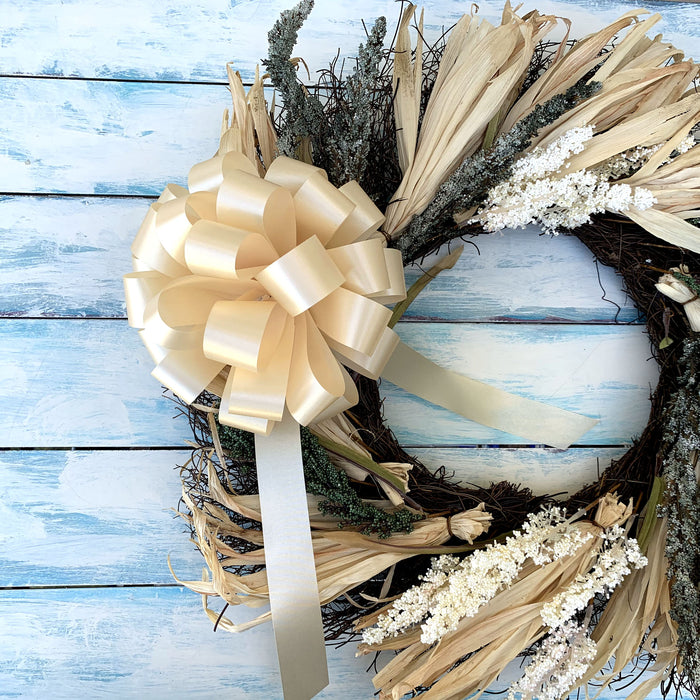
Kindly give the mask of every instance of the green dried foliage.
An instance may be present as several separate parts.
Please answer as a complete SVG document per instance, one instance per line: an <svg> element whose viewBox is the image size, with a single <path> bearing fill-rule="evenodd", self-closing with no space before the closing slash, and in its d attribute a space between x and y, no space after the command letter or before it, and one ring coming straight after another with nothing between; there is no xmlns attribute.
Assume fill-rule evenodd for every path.
<svg viewBox="0 0 700 700"><path fill-rule="evenodd" d="M693 276L681 273L682 272L673 272L673 277L684 283L695 295L700 295L700 283L697 282Z"/></svg>
<svg viewBox="0 0 700 700"><path fill-rule="evenodd" d="M696 698L700 696L700 565L700 493L696 469L700 455L700 334L693 333L684 341L684 351L679 363L681 371L678 388L665 413L663 476L666 482L665 503L662 511L668 516L668 531L666 552L669 562L668 575L672 579L671 590L672 604L671 615L678 624L678 646L684 669L684 674L693 686Z"/></svg>
<svg viewBox="0 0 700 700"><path fill-rule="evenodd" d="M313 8L314 0L302 0L293 9L282 12L280 18L268 34L268 58L263 62L271 78L272 82L282 99L285 112L283 128L278 129L278 148L280 153L289 157L299 157L309 146L312 150L322 137L324 120L322 103L310 94L306 88L299 82L295 66L290 60L301 27Z"/></svg>
<svg viewBox="0 0 700 700"><path fill-rule="evenodd" d="M385 59L383 44L386 33L386 18L378 17L368 36L366 44L360 44L355 67L350 76L343 80L342 76L336 77L331 70L325 74L336 83L330 91L325 107L329 125L324 145L325 165L331 181L340 185L352 180L362 181L368 160L372 133L374 94L378 87L381 66Z"/></svg>
<svg viewBox="0 0 700 700"><path fill-rule="evenodd" d="M450 239L460 235L460 230L454 227L453 216L458 212L477 206L486 199L489 190L510 177L515 160L530 144L532 139L542 127L552 123L583 100L587 99L601 89L601 83L587 82L588 78L584 78L564 92L533 108L531 113L515 124L509 132L498 137L490 149L484 149L465 159L455 172L441 186L432 202L422 213L415 216L407 229L397 240L395 244L401 251L405 260L413 260ZM451 236L448 229L453 229Z"/></svg>
<svg viewBox="0 0 700 700"><path fill-rule="evenodd" d="M340 519L340 527L347 525L362 527L362 535L377 535L381 538L388 538L393 532L411 532L413 522L423 518L407 509L401 509L394 512L387 512L363 501L352 487L347 475L332 464L325 449L320 445L316 437L307 428L301 427L301 442L304 471L307 492L326 498L319 505L319 510L323 513ZM230 452L235 459L246 461L255 461L255 446L253 433L230 427L219 425L218 430L222 447Z"/></svg>
<svg viewBox="0 0 700 700"><path fill-rule="evenodd" d="M264 62L275 88L281 97L284 109L276 123L278 134L278 149L281 154L312 162L325 170L331 182L339 186L353 179L361 180L367 165L375 116L374 101L382 83L379 79L385 59L383 44L386 33L386 19L379 16L369 33L366 43L360 45L354 69L347 78L335 74L335 65L323 72L318 84L308 89L298 80L296 68L290 60L301 26L313 8L314 0L303 0L291 10L284 11L268 35L269 55Z"/></svg>

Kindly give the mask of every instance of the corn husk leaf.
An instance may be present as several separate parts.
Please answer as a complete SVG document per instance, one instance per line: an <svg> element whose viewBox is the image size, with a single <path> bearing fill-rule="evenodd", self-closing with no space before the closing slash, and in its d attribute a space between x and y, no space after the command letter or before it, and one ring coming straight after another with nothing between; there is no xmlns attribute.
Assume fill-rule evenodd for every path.
<svg viewBox="0 0 700 700"><path fill-rule="evenodd" d="M415 13L416 5L408 4L402 13L399 23L394 51L392 82L394 96L394 110L399 164L403 174L410 168L414 158L418 133L422 85L423 19L422 10L418 26L418 34L413 61L411 42L409 31L409 24Z"/></svg>
<svg viewBox="0 0 700 700"><path fill-rule="evenodd" d="M619 672L623 670L639 653L641 648L657 657L648 670L654 673L641 684L627 697L641 700L664 679L676 661L676 626L670 615L670 602L669 581L666 576L667 564L664 554L667 528L666 518L655 519L648 541L646 553L649 563L645 568L633 571L613 593L591 636L597 646L596 656L589 666L589 670L578 683L582 686L592 680L601 684L596 696L600 696Z"/></svg>
<svg viewBox="0 0 700 700"><path fill-rule="evenodd" d="M366 480L372 472L360 464L370 463L375 464L369 451L354 436L356 432L344 414L339 414L333 417L311 425L309 429L321 440L325 440L327 445L340 445L345 448L342 455L337 450L328 452L329 458L332 464L346 473L351 478L361 481ZM379 484L393 505L397 506L404 503L403 494L408 492L408 474L413 465L409 463L388 462L377 465L400 481L401 486L399 491L394 485L381 480Z"/></svg>
<svg viewBox="0 0 700 700"><path fill-rule="evenodd" d="M253 520L261 521L259 497L255 495L240 496L231 493L223 486L210 460L208 466L208 494L199 494L196 503L192 493L183 488L183 500L190 511L190 516L181 514L190 524L196 536L194 540L211 572L200 581L182 581L172 572L178 582L205 597L204 605L209 618L219 620L219 615L208 607L206 598L217 595L230 605L263 606L270 600L265 570L236 574L228 568L265 564L264 536L260 530L243 527L231 521L227 509ZM418 521L411 533L399 533L385 540L352 531L338 531L338 521L318 512L318 496L309 498L309 511L312 528L312 543L321 604L326 604L405 559L419 554L464 551L465 547L442 547L452 536L446 518L439 517ZM488 529L491 518L481 503L480 507L452 517L459 520L459 530L478 536ZM230 632L240 632L270 620L270 613L266 612L252 620L238 625L227 618L221 617L220 626ZM224 541L224 537L235 537L256 546L249 551L241 551Z"/></svg>
<svg viewBox="0 0 700 700"><path fill-rule="evenodd" d="M387 210L386 232L395 238L415 214L423 210L432 199L440 186L467 155L473 154L482 143L490 122L512 97L514 87L519 84L528 66L534 47L535 35L541 36L539 29L552 24L550 17L533 14L526 21L511 13L503 15L507 23L495 27L489 23L467 15L462 17L450 34L422 124L414 160L405 175Z"/></svg>
<svg viewBox="0 0 700 700"><path fill-rule="evenodd" d="M580 40L568 51L564 54L565 40L560 46L560 54L555 59L549 69L532 85L511 109L501 128L502 133L509 131L518 121L531 112L537 104L541 104L555 95L563 92L583 77L601 61L600 52L623 29L638 20L638 15L645 10L633 10L625 14L613 23L597 32Z"/></svg>
<svg viewBox="0 0 700 700"><path fill-rule="evenodd" d="M609 494L599 504L595 522L582 521L575 525L583 532L594 535L573 553L543 565L527 562L514 582L498 593L471 617L462 619L455 630L442 636L437 645L427 645L420 641L420 629L413 628L395 637L390 637L378 644L360 644L359 653L369 653L386 648L401 650L373 679L376 688L381 689L380 697L396 700L419 686L433 686L423 695L430 700L457 700L488 687L513 659L539 639L547 631L540 616L544 605L590 570L600 552L602 526L624 523L632 514L632 504L622 504ZM356 627L360 629L372 626L390 605L359 620ZM457 662L471 654L469 658L455 666Z"/></svg>
<svg viewBox="0 0 700 700"><path fill-rule="evenodd" d="M246 94L240 74L232 69L231 64L227 64L227 72L232 101L232 112L225 111L223 121L218 154L222 154L232 151L241 152L256 165L261 176L265 175L267 165L271 163L276 154L276 134L267 107L264 95L263 81L265 76L261 77L257 66L255 80L252 86ZM256 144L261 148L259 156Z"/></svg>
<svg viewBox="0 0 700 700"><path fill-rule="evenodd" d="M624 213L630 219L654 235L669 243L700 253L700 229L679 217L652 207L645 210L640 210L632 207Z"/></svg>

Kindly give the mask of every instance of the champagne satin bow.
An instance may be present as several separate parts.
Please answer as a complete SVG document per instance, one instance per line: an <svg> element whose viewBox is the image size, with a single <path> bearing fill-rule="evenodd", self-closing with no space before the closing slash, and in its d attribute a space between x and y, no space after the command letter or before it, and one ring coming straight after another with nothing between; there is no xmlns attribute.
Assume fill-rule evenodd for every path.
<svg viewBox="0 0 700 700"><path fill-rule="evenodd" d="M267 435L282 417L286 405L296 421L304 425L336 414L357 403L357 390L344 365L376 380L397 344L398 336L386 326L392 312L383 305L406 297L401 253L386 248L384 238L376 231L385 218L355 181L334 188L322 169L284 157L276 158L262 179L252 162L240 153L231 152L195 165L189 173L188 189L170 184L149 211L132 246L134 272L124 276L129 324L137 328L156 365L152 375L189 404L220 376L220 423Z"/></svg>

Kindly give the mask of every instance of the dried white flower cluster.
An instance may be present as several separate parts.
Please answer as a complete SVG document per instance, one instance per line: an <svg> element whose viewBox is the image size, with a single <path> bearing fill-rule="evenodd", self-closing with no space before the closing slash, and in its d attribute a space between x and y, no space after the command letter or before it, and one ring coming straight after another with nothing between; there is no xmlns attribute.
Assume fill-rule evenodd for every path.
<svg viewBox="0 0 700 700"><path fill-rule="evenodd" d="M640 569L647 565L647 559L642 553L636 540L632 538L627 538L624 528L618 524L604 530L600 535L604 543L593 567L585 576L581 576L542 607L541 616L545 624L553 629L564 626L571 617L581 610L585 609L595 595L604 593L608 596L623 580L631 572L632 568Z"/></svg>
<svg viewBox="0 0 700 700"><path fill-rule="evenodd" d="M527 560L542 565L576 552L581 545L592 538L592 534L583 532L566 517L564 511L556 507L550 507L540 512L529 516L521 531L517 531L502 544L493 544L475 552L461 561L451 556L442 556L433 560L432 567L424 577L422 583L407 590L378 621L376 626L363 631L363 640L369 644L376 644L421 622L421 641L428 644L438 641L444 634L455 629L462 618L472 616L501 590L515 580Z"/></svg>
<svg viewBox="0 0 700 700"><path fill-rule="evenodd" d="M470 223L480 223L486 231L494 232L506 228L520 228L533 223L539 225L545 233L556 234L562 229L572 229L590 221L591 214L606 211L624 212L633 206L641 210L651 207L656 201L649 190L639 187L633 188L626 184L611 184L606 169L582 170L562 175L568 166L566 162L571 155L579 153L585 148L585 144L593 135L593 126L570 129L546 148L538 147L515 163L511 177L490 190L483 207Z"/></svg>
<svg viewBox="0 0 700 700"><path fill-rule="evenodd" d="M580 625L572 620L557 629L545 639L527 667L522 677L510 687L507 700L529 700L534 697L543 700L557 700L567 695L588 670L588 666L595 657L597 649L595 642L587 635L587 624Z"/></svg>
<svg viewBox="0 0 700 700"><path fill-rule="evenodd" d="M604 163L593 170L608 180L614 180L631 175L645 164L651 156L661 148L663 144L659 144L649 147L638 147L628 150L609 159ZM684 154L696 145L695 136L691 133L684 138L675 149L676 155ZM667 158L662 164L670 162L671 158Z"/></svg>

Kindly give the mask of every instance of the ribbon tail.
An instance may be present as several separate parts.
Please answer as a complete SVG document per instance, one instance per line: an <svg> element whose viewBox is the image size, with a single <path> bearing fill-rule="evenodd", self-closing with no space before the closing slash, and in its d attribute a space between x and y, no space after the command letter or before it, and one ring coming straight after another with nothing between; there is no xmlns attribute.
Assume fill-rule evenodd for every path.
<svg viewBox="0 0 700 700"><path fill-rule="evenodd" d="M285 411L283 418L269 436L255 435L256 458L265 549L266 570L275 638L285 700L308 700L322 690L329 682L318 591L303 471L299 424Z"/></svg>
<svg viewBox="0 0 700 700"><path fill-rule="evenodd" d="M512 394L440 367L400 341L397 347L382 373L383 377L406 391L481 424L515 435L535 444L544 444L563 449L574 443L596 424L598 420L539 402Z"/></svg>

